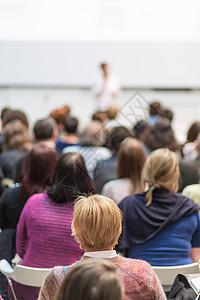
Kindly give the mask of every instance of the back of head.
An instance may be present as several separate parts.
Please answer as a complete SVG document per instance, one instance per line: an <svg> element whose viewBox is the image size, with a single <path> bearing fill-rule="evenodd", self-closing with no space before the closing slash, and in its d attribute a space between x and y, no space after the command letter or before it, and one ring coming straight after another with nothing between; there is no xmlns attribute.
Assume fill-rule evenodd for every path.
<svg viewBox="0 0 200 300"><path fill-rule="evenodd" d="M72 233L82 249L91 249L95 251L100 250L108 250L113 249L117 242L121 231L121 222L122 216L120 210L114 201L104 196L98 195L92 195L88 197L80 197L76 203L74 207L74 215L72 225Z"/></svg>
<svg viewBox="0 0 200 300"><path fill-rule="evenodd" d="M110 133L110 135L108 139L110 142L112 150L115 150L113 151L118 152L119 149L122 141L128 137L133 137L133 132L127 128L123 126L119 126L114 128L113 128Z"/></svg>
<svg viewBox="0 0 200 300"><path fill-rule="evenodd" d="M1 113L2 127L4 127L6 118L8 118L8 116L12 111L10 108L6 107L2 109Z"/></svg>
<svg viewBox="0 0 200 300"><path fill-rule="evenodd" d="M197 139L197 137L200 133L200 122L194 122L189 129L187 135L187 140L188 144L190 142L192 142Z"/></svg>
<svg viewBox="0 0 200 300"><path fill-rule="evenodd" d="M113 120L116 119L116 118L118 114L119 109L117 105L114 103L113 103L108 107L107 114L109 120Z"/></svg>
<svg viewBox="0 0 200 300"><path fill-rule="evenodd" d="M6 124L3 129L4 138L3 147L4 150L9 150L13 149L18 150L23 150L27 149L29 141L29 134L28 129L24 124L23 122L17 119Z"/></svg>
<svg viewBox="0 0 200 300"><path fill-rule="evenodd" d="M153 190L157 188L165 190L177 191L178 189L179 170L179 166L177 154L165 148L161 148L163 149L158 149L152 152L147 159L144 166L142 174L143 181L145 188L147 191L146 195L147 205L151 205L152 197Z"/></svg>
<svg viewBox="0 0 200 300"><path fill-rule="evenodd" d="M77 133L78 124L78 120L75 117L67 116L64 121L64 127L67 133L73 134Z"/></svg>
<svg viewBox="0 0 200 300"><path fill-rule="evenodd" d="M95 300L124 300L124 288L122 276L121 272L113 263L108 260L100 259L91 259L93 258L78 263L73 267L69 271L62 284L57 294L56 300Z"/></svg>
<svg viewBox="0 0 200 300"><path fill-rule="evenodd" d="M159 115L161 110L161 103L159 101L155 101L151 103L150 102L149 109L149 114L153 116L155 115Z"/></svg>
<svg viewBox="0 0 200 300"><path fill-rule="evenodd" d="M89 123L89 124L82 132L80 136L80 144L84 146L103 146L105 142L106 134L105 130L102 124L98 121L93 121Z"/></svg>
<svg viewBox="0 0 200 300"><path fill-rule="evenodd" d="M52 175L55 167L56 161L56 155L55 150L43 144L35 144L23 164L22 168L20 172L21 182L21 188L24 200L26 200L31 195L35 193L44 192L51 183L52 179Z"/></svg>
<svg viewBox="0 0 200 300"><path fill-rule="evenodd" d="M93 183L87 172L85 164L82 156L77 153L71 152L62 155L59 159L56 165L55 171L53 177L53 185L49 188L48 194L52 199L54 201L60 203L72 202L79 196L83 194L87 194L95 192L95 188Z"/></svg>
<svg viewBox="0 0 200 300"><path fill-rule="evenodd" d="M178 142L177 142L173 131L169 121L167 119L163 119L155 124L154 126L150 127L145 130L143 142L151 149L154 150L161 148L165 148L166 147L173 151L180 150L180 146Z"/></svg>
<svg viewBox="0 0 200 300"><path fill-rule="evenodd" d="M65 107L64 105L64 107L53 110L50 114L50 117L54 118L58 126L59 125L63 125L64 123L65 117L69 114L70 110L70 107L66 105Z"/></svg>
<svg viewBox="0 0 200 300"><path fill-rule="evenodd" d="M142 192L141 177L142 170L146 159L146 156L142 146L140 142L134 138L128 137L121 144L118 154L118 161L117 174L118 178L128 178L131 180L132 184L132 193L137 193Z"/></svg>
<svg viewBox="0 0 200 300"><path fill-rule="evenodd" d="M5 114L7 115L4 116L3 122L4 126L10 122L14 121L15 120L20 120L24 125L25 126L28 128L29 126L28 120L24 112L16 110L12 111L8 111L10 112Z"/></svg>
<svg viewBox="0 0 200 300"><path fill-rule="evenodd" d="M43 141L52 139L55 131L57 130L57 125L54 119L52 118L45 118L47 119L42 119L36 122L34 126L34 134L37 141Z"/></svg>
<svg viewBox="0 0 200 300"><path fill-rule="evenodd" d="M142 135L144 132L149 126L149 124L144 120L140 120L142 121L137 122L134 126L133 128L135 133L135 137L138 139L142 140Z"/></svg>

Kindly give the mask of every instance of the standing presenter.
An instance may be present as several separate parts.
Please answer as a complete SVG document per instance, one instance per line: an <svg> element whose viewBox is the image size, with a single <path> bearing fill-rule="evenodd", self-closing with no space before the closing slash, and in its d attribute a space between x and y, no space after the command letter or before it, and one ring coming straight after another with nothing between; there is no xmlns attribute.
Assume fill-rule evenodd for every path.
<svg viewBox="0 0 200 300"><path fill-rule="evenodd" d="M108 64L104 62L100 66L103 72L103 76L96 84L93 90L95 97L96 95L97 101L97 110L100 111L106 111L112 103L116 101L116 99L120 92L120 86L117 78L115 75L111 75L109 72Z"/></svg>

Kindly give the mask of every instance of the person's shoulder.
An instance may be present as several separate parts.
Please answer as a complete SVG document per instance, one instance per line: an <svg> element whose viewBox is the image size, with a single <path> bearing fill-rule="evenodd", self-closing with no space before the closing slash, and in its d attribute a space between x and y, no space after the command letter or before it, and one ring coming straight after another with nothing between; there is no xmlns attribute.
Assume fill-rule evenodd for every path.
<svg viewBox="0 0 200 300"><path fill-rule="evenodd" d="M26 202L25 206L27 207L28 206L34 206L38 205L37 206L41 203L44 203L44 200L48 198L48 195L45 193L37 193L32 195L31 195Z"/></svg>
<svg viewBox="0 0 200 300"><path fill-rule="evenodd" d="M80 149L80 145L73 145L65 147L62 151L63 153L76 152L80 151L81 147Z"/></svg>
<svg viewBox="0 0 200 300"><path fill-rule="evenodd" d="M149 263L143 260L128 258L123 258L121 261L119 266L122 272L138 282L143 282L144 278L148 283L149 278L153 278L154 276L154 271Z"/></svg>
<svg viewBox="0 0 200 300"><path fill-rule="evenodd" d="M137 194L133 194L126 197L120 202L119 207L123 207L125 206L132 205L137 202L139 201L140 203L143 199L144 202L145 198L145 193L139 193Z"/></svg>

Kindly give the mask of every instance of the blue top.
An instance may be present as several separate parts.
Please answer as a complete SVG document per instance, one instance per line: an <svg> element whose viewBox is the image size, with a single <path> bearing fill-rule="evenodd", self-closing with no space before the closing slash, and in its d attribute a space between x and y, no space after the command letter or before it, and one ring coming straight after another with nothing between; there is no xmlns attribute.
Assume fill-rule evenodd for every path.
<svg viewBox="0 0 200 300"><path fill-rule="evenodd" d="M151 264L151 265L158 266L180 265L193 263L193 262L190 256L191 251L191 247L200 247L200 215L196 212L188 216L181 218L164 229L151 239L141 244L127 249L127 256L136 259L141 259L145 260Z"/></svg>

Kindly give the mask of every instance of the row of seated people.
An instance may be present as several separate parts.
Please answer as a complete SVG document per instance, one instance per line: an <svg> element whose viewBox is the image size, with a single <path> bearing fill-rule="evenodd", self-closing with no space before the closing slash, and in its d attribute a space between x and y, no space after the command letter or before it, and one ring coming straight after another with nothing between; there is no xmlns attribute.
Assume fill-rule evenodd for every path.
<svg viewBox="0 0 200 300"><path fill-rule="evenodd" d="M137 273L136 265L144 260L153 265L168 265L187 264L200 259L200 247L199 206L190 199L177 193L179 169L177 155L168 149L158 149L151 153L144 164L142 176L145 192L130 195L121 201L118 208L114 201L104 196L91 196L87 198L83 197L74 205L78 196L85 194L95 194L95 189L92 181L89 176L82 156L74 152L63 154L57 162L53 176L53 182L47 193L36 193L27 200L22 211L17 227L16 248L18 256L22 259L22 265L33 267L52 267L56 265L69 265L80 259L85 251L84 256L109 258L117 255L113 250L118 241L116 250L126 252L126 256L132 258L131 262L127 262L129 267L134 264L133 270ZM36 300L38 296L38 290L34 288L25 288L15 283L14 287L20 299L30 299L30 295ZM59 274L56 268L53 272L53 282L61 281L63 272L61 268L61 277L58 281ZM121 234L121 210L123 214L123 228ZM48 285L50 296L40 299L52 299L51 290ZM120 216L117 226L115 211ZM80 228L73 227L76 219ZM143 299L153 299L152 294L148 291L149 297ZM14 188L20 193L21 186ZM116 264L122 258L118 256ZM56 290L51 282L52 290ZM71 235L71 225L74 238ZM136 298L125 298L128 299L138 299L138 295ZM48 147L39 145L34 147ZM130 268L125 272L130 273ZM146 278L144 282L149 284ZM127 286L133 286L130 282ZM144 274L148 274L147 269ZM155 295L156 299L161 299ZM141 259L136 262L135 259ZM144 287L141 292L144 293ZM141 270L138 274L142 274Z"/></svg>
<svg viewBox="0 0 200 300"><path fill-rule="evenodd" d="M111 130L110 139L106 142L114 145L112 151L102 146L105 142L105 136L104 129L100 123L95 121L87 127L82 136L84 141L70 150L64 149L65 154L60 156L51 146L53 142L47 141L36 144L29 152L20 169L18 184L4 192L0 201L0 227L4 230L8 228L15 229L17 225L17 253L22 260L22 264L34 267L52 267L58 265L69 265L82 258L83 251L71 236L71 226L75 200L83 194L96 194L96 189L91 177L97 178L97 172L106 173L106 161L114 160L113 169L118 175L119 179L103 188L102 193L115 201L123 212L124 217L123 222L125 230L122 231L117 250L125 252L127 257L143 259L154 265L173 265L190 263L199 259L199 241L198 213L199 207L191 200L176 193L178 187L179 169L178 156L168 149L153 151L145 162L145 152L142 147L142 143L133 138L133 133L128 129L120 126ZM30 299L30 295L37 300L38 290L26 291L18 286L17 291L23 295L20 299ZM86 252L106 251L95 246L92 250L82 247ZM170 244L165 242L169 234L171 238ZM108 221L101 216L101 225ZM101 144L91 144L91 139ZM48 119L44 121L53 124ZM135 297L126 299L139 299ZM130 229L127 224L132 225ZM170 234L174 231L174 236ZM141 173L143 180L140 179Z"/></svg>

